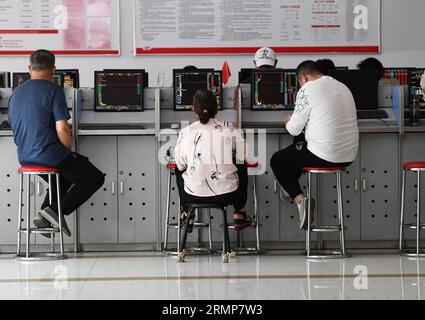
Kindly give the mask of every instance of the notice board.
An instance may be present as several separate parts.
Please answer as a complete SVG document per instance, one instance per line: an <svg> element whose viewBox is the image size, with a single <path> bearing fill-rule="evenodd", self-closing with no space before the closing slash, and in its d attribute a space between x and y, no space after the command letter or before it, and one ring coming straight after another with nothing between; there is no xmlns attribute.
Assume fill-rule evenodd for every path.
<svg viewBox="0 0 425 320"><path fill-rule="evenodd" d="M135 0L135 55L164 54L251 54L260 47L265 46L273 47L278 53L350 53L354 52L365 53L380 53L380 0L180 0Z"/></svg>
<svg viewBox="0 0 425 320"><path fill-rule="evenodd" d="M57 54L70 55L120 55L120 27L119 0L1 0L0 5L0 55L26 55L40 48L51 50Z"/></svg>

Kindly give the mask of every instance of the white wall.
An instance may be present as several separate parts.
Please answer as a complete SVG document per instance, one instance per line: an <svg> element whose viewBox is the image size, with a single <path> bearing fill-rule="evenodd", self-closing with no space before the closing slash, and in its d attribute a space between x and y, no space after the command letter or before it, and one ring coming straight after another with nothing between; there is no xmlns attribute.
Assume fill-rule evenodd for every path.
<svg viewBox="0 0 425 320"><path fill-rule="evenodd" d="M150 74L151 87L156 84L157 75L162 69L165 74L165 84L171 87L171 69L180 68L190 64L200 67L212 67L220 69L226 57L233 74L230 85L236 84L237 78L237 73L240 68L252 67L252 56L168 56L146 57L135 57L133 53L133 0L121 0L121 45L122 55L118 57L59 57L57 63L58 68L80 68L82 87L93 87L93 71L108 68L142 68L147 70ZM425 0L381 0L382 6L382 53L376 57L387 66L410 66L425 67ZM343 55L279 55L279 67L286 68L294 68L302 61L307 59L332 58L337 65L355 67L359 61L368 56L362 55ZM0 71L26 71L28 57L0 57Z"/></svg>

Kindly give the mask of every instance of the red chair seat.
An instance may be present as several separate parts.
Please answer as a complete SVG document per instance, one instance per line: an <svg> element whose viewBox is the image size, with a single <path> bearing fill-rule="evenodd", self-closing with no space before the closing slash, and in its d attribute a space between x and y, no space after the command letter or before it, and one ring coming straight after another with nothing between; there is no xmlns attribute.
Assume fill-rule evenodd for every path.
<svg viewBox="0 0 425 320"><path fill-rule="evenodd" d="M29 173L36 172L53 173L58 173L62 172L58 169L54 168L43 167L33 166L25 166L18 169L19 174L20 173Z"/></svg>
<svg viewBox="0 0 425 320"><path fill-rule="evenodd" d="M403 169L425 169L425 162L408 162L410 163L405 163L403 167L405 168Z"/></svg>
<svg viewBox="0 0 425 320"><path fill-rule="evenodd" d="M245 166L248 168L259 168L260 166L261 165L257 162L245 162Z"/></svg>
<svg viewBox="0 0 425 320"><path fill-rule="evenodd" d="M167 163L167 168L170 170L175 170L177 167L177 165L173 163L169 163L168 165Z"/></svg>
<svg viewBox="0 0 425 320"><path fill-rule="evenodd" d="M320 167L307 167L302 170L306 172L313 171L345 171L346 169L346 167L334 167L328 168Z"/></svg>

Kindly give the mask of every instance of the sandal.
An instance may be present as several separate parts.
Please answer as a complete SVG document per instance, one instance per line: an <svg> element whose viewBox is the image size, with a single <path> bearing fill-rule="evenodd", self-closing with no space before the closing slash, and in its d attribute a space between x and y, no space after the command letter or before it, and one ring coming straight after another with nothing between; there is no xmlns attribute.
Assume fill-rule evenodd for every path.
<svg viewBox="0 0 425 320"><path fill-rule="evenodd" d="M246 228L251 226L253 221L252 217L248 215L245 211L235 211L234 214L234 226L236 230L242 230Z"/></svg>
<svg viewBox="0 0 425 320"><path fill-rule="evenodd" d="M180 225L186 228L187 213L183 210L181 210L180 215ZM189 223L189 224L187 228L187 232L190 233L194 232L193 231L195 216L195 215L193 212L190 218Z"/></svg>

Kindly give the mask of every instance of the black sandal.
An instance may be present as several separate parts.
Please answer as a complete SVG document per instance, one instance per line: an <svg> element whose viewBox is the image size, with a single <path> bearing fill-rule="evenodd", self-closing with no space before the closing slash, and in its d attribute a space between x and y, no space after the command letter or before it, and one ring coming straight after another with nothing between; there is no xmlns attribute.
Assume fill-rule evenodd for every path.
<svg viewBox="0 0 425 320"><path fill-rule="evenodd" d="M246 228L251 226L253 221L252 217L248 215L245 211L235 211L234 214L234 216L240 216L244 217L242 219L238 218L234 218L234 226L236 230L242 230Z"/></svg>
<svg viewBox="0 0 425 320"><path fill-rule="evenodd" d="M189 221L189 225L187 227L187 231L188 233L192 233L193 231L195 216L195 215L193 212ZM186 224L187 214L185 211L181 210L180 215L180 222L181 226L185 227L186 229Z"/></svg>

